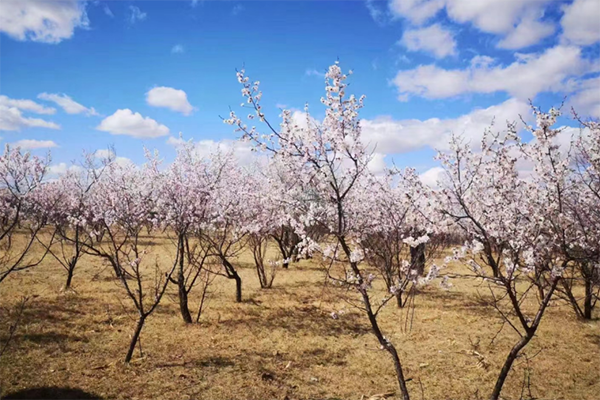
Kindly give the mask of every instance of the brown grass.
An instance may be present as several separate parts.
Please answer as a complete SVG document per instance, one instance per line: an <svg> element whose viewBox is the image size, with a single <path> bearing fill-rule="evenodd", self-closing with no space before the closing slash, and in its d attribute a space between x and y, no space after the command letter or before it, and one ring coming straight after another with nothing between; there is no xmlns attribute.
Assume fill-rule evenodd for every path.
<svg viewBox="0 0 600 400"><path fill-rule="evenodd" d="M237 261L241 268L245 302L234 304L234 282L217 277L209 305L199 324L185 325L182 321L174 297L167 297L148 321L142 333L143 358L137 350L130 366L122 363L135 323L135 311L121 288L98 258L85 257L76 271L74 282L75 292L61 292L66 272L50 257L38 268L13 274L0 287L0 341L5 342L9 319L7 312L24 295L30 295L21 324L9 349L0 360L0 386L4 394L35 387L66 386L81 389L107 399L359 399L381 393L397 391L391 359L379 347L364 316L346 303L338 290L323 285L324 275L315 262L303 261L279 272L272 289L261 290L247 254ZM405 329L407 314L390 303L381 314L382 328L399 350L413 399L487 399L506 354L517 338L507 325L490 345L501 325L497 312L485 302L487 287L470 280L454 280L451 291L444 291L435 286L424 289L417 297L412 329ZM530 358L530 390L536 399L596 400L600 398L600 325L598 320L586 323L577 320L569 306L553 302L536 336L525 352ZM520 358L509 376L503 395L506 399L520 399L527 370L526 359ZM153 248L152 253L166 259L167 249L163 243ZM330 313L343 309L348 311L338 319L331 318ZM197 305L197 297L191 296L192 307Z"/></svg>

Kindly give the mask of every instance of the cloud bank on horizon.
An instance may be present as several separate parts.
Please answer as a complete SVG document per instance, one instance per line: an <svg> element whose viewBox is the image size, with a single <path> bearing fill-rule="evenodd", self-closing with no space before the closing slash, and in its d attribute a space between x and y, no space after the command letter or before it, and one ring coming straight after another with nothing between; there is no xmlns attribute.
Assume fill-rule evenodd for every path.
<svg viewBox="0 0 600 400"><path fill-rule="evenodd" d="M248 147L235 141L236 136L219 118L241 102L234 69L246 67L250 76L263 82L267 112L275 120L282 106L301 111L307 101L317 118L325 68L338 58L344 69L354 69L351 88L356 95L368 95L362 123L364 136L375 152L373 166L379 170L392 160L397 165L413 165L423 173L424 180L432 179L437 170L431 158L435 149L446 150L450 134L462 134L466 140L477 141L493 122L499 130L506 121L530 120L530 101L547 108L565 103L565 111L572 107L584 118L600 118L600 2L596 0L522 0L410 0L327 2L175 2L137 1L132 5L119 2L93 1L3 0L0 4L0 33L3 45L0 84L0 141L35 152L52 148L55 171L62 171L81 150L94 151L112 146L124 157L140 163L142 145L160 150L168 159L183 140L193 139L201 152L217 147L234 148L239 158L253 157ZM564 116L560 123L576 128L577 122ZM300 122L303 112L294 111Z"/></svg>

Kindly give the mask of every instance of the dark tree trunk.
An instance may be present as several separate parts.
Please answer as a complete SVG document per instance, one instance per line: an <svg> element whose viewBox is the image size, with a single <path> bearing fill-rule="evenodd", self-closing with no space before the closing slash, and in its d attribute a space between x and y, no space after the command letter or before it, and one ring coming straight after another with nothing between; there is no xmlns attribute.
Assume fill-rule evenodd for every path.
<svg viewBox="0 0 600 400"><path fill-rule="evenodd" d="M241 301L242 303L242 282L241 277L236 273L238 272L234 272L233 280L234 278L236 285L236 302L240 303Z"/></svg>
<svg viewBox="0 0 600 400"><path fill-rule="evenodd" d="M72 280L74 273L75 266L76 264L76 260L72 260L69 264L69 266L67 272L67 278L65 286L65 289L69 289L71 286Z"/></svg>
<svg viewBox="0 0 600 400"><path fill-rule="evenodd" d="M185 252L184 239L183 235L180 234L178 242L179 249L178 254L179 258L178 263L177 280L179 300L180 312L185 323L192 323L192 317L189 309L188 300L188 291L186 287L184 270Z"/></svg>
<svg viewBox="0 0 600 400"><path fill-rule="evenodd" d="M522 337L519 341L511 350L505 361L505 362L497 379L495 386L489 400L498 400L503 386L508 375L511 369L512 365L516 359L519 353L527 344L531 339L532 336L528 335Z"/></svg>
<svg viewBox="0 0 600 400"><path fill-rule="evenodd" d="M131 340L127 354L125 359L125 363L129 363L130 362L137 343L146 318L145 316L140 316L134 332L134 334Z"/></svg>
<svg viewBox="0 0 600 400"><path fill-rule="evenodd" d="M585 287L584 310L584 319L588 320L592 320L593 298L593 287L591 279L585 279Z"/></svg>
<svg viewBox="0 0 600 400"><path fill-rule="evenodd" d="M540 323L546 308L548 305L559 281L559 278L555 278L553 282L541 301L540 306L534 319L530 325L524 322L521 323L525 329L525 333L517 343L513 346L506 359L499 375L489 400L498 400L500 396L503 386L514 362L518 356L520 351L524 348L535 335ZM510 290L510 282L507 282L508 294L511 299L515 312L518 312L521 319L525 318L520 312L519 304L517 298Z"/></svg>
<svg viewBox="0 0 600 400"><path fill-rule="evenodd" d="M222 256L222 260L228 279L234 279L236 284L236 302L242 302L242 282L241 278L237 272L232 264L226 259Z"/></svg>
<svg viewBox="0 0 600 400"><path fill-rule="evenodd" d="M185 323L192 323L192 319L188 304L188 294L184 282L178 281L179 302L181 315Z"/></svg>

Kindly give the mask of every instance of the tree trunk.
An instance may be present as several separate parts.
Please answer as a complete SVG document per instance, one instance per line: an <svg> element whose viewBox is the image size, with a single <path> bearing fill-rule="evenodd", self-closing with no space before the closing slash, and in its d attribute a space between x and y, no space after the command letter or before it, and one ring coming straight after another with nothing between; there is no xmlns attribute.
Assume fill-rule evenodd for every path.
<svg viewBox="0 0 600 400"><path fill-rule="evenodd" d="M236 284L236 302L240 303L241 301L242 303L242 281L240 276L234 270L233 279L235 280Z"/></svg>
<svg viewBox="0 0 600 400"><path fill-rule="evenodd" d="M73 262L69 263L69 267L67 271L67 278L65 286L65 290L69 289L71 286L73 275L74 275L75 263L72 261Z"/></svg>
<svg viewBox="0 0 600 400"><path fill-rule="evenodd" d="M593 299L593 287L591 279L586 278L585 281L585 287L584 310L584 319L589 320L593 319L592 318L592 311L593 307L592 303Z"/></svg>
<svg viewBox="0 0 600 400"><path fill-rule="evenodd" d="M184 243L184 237L180 234L178 246L179 245L178 257L179 256L178 274L177 279L179 300L180 310L184 322L188 324L192 322L192 317L189 309L188 302L188 293L185 282L184 265L184 250L185 252Z"/></svg>
<svg viewBox="0 0 600 400"><path fill-rule="evenodd" d="M402 396L402 400L410 400L409 394L403 372L401 363L397 352L393 344L384 337L380 329L375 315L372 311L369 297L366 291L362 290L361 293L367 314L372 327L373 332L385 350L392 356L398 383Z"/></svg>
<svg viewBox="0 0 600 400"><path fill-rule="evenodd" d="M402 396L402 400L410 400L410 398L399 357L394 346L382 333L378 324L376 315L373 311L368 293L366 289L360 289L359 291L362 297L364 308L370 322L373 331L383 349L385 349L392 356L398 383ZM344 237L340 235L338 239L347 257L350 258L351 251L346 242ZM360 277L360 271L356 262L350 262L350 266L354 273ZM362 278L360 278L359 284L362 284Z"/></svg>
<svg viewBox="0 0 600 400"><path fill-rule="evenodd" d="M129 347L125 360L125 364L130 362L137 343L146 318L145 316L140 316L131 341Z"/></svg>
<svg viewBox="0 0 600 400"><path fill-rule="evenodd" d="M178 281L179 303L180 307L180 311L183 319L185 323L192 323L192 319L188 304L188 294L183 281L179 280Z"/></svg>
<svg viewBox="0 0 600 400"><path fill-rule="evenodd" d="M234 279L236 284L236 302L242 302L242 282L241 278L233 266L226 258L222 257L222 261L226 271L227 277L230 279Z"/></svg>
<svg viewBox="0 0 600 400"><path fill-rule="evenodd" d="M404 304L403 303L402 296L402 292L400 291L398 291L395 295L397 303L397 307L399 308L403 308Z"/></svg>
<svg viewBox="0 0 600 400"><path fill-rule="evenodd" d="M503 386L513 364L519 353L527 344L533 336L531 335L527 335L522 337L512 349L507 357L499 375L492 393L489 400L498 400Z"/></svg>

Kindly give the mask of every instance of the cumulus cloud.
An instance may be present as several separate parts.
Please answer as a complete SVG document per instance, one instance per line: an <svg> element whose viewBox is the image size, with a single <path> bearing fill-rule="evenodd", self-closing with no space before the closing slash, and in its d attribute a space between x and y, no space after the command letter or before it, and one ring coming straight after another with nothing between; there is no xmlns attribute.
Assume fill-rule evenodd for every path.
<svg viewBox="0 0 600 400"><path fill-rule="evenodd" d="M253 151L253 146L249 143L237 140L232 140L226 139L218 141L207 139L209 140L200 140L193 143L196 154L200 157L207 157L218 151L225 153L233 152L233 156L237 159L240 165L247 166L251 165L260 158L260 153ZM176 137L172 136L167 139L166 143L177 148L189 142L181 137L182 136Z"/></svg>
<svg viewBox="0 0 600 400"><path fill-rule="evenodd" d="M549 22L543 20L545 8L552 0L509 1L502 0L389 0L389 10L394 17L407 19L415 25L422 25L438 14L441 10L445 9L449 19L458 23L469 23L481 31L498 35L504 38L498 43L499 47L515 49L522 48L538 43L542 39L552 34L555 27ZM529 35L527 37L517 36L515 32Z"/></svg>
<svg viewBox="0 0 600 400"><path fill-rule="evenodd" d="M399 71L392 82L399 90L401 100L405 100L411 95L417 95L431 99L446 98L468 93L485 93L504 92L521 99L533 98L537 94L543 92L558 92L564 90L567 80L593 70L598 67L582 57L581 49L577 47L558 45L539 54L516 54L517 60L508 66L494 65L492 58L479 56L473 58L470 66L464 69L454 69L448 70L432 65L422 65L414 69Z"/></svg>
<svg viewBox="0 0 600 400"><path fill-rule="evenodd" d="M390 117L381 117L371 120L361 120L364 143L377 152L384 152L388 154L403 153L427 147L439 150L447 150L449 141L452 134L461 135L465 140L473 142L479 141L483 135L484 131L494 123L496 131L503 131L506 127L506 121L512 122L519 119L519 114L526 118L531 113L528 103L515 99L510 99L502 103L483 109L477 109L468 114L455 118L442 119L434 118L423 120L412 119L406 120L395 120Z"/></svg>
<svg viewBox="0 0 600 400"><path fill-rule="evenodd" d="M433 188L438 188L438 181L441 181L445 175L444 169L441 167L434 167L429 169L423 173L419 175L419 177L423 184L427 185Z"/></svg>
<svg viewBox="0 0 600 400"><path fill-rule="evenodd" d="M11 99L4 95L0 95L0 106L13 107L23 111L28 111L33 112L39 114L46 114L50 115L55 113L57 110L51 107L46 107L31 100L25 99Z"/></svg>
<svg viewBox="0 0 600 400"><path fill-rule="evenodd" d="M392 14L397 17L403 17L408 19L415 24L419 25L422 24L437 14L445 5L445 0L391 0L389 3L389 9Z"/></svg>
<svg viewBox="0 0 600 400"><path fill-rule="evenodd" d="M387 167L385 160L386 155L382 153L376 152L371 155L371 159L367 165L368 169L375 175L383 175Z"/></svg>
<svg viewBox="0 0 600 400"><path fill-rule="evenodd" d="M12 146L16 147L20 147L22 149L26 150L35 149L50 148L59 147L54 141L50 140L42 140L24 139L16 142L12 143Z"/></svg>
<svg viewBox="0 0 600 400"><path fill-rule="evenodd" d="M573 107L577 113L583 116L588 116L596 118L600 118L600 76L584 80L578 82L578 91L571 97L568 100L569 105Z"/></svg>
<svg viewBox="0 0 600 400"><path fill-rule="evenodd" d="M111 160L115 163L124 166L135 165L131 159L125 157L117 156L112 150L108 149L97 149L93 154L94 158L98 160Z"/></svg>
<svg viewBox="0 0 600 400"><path fill-rule="evenodd" d="M85 9L85 4L76 0L55 1L39 0L30 0L26 1L20 0L0 1L0 30L15 39L23 41L28 40L45 43L58 43L73 36L75 28L88 28L89 22Z"/></svg>
<svg viewBox="0 0 600 400"><path fill-rule="evenodd" d="M428 27L419 29L411 29L405 30L400 43L411 51L424 51L433 55L438 58L442 58L456 54L456 42L453 33L443 27L439 24L434 24Z"/></svg>
<svg viewBox="0 0 600 400"><path fill-rule="evenodd" d="M114 135L126 135L138 138L154 138L169 135L169 128L148 117L144 117L139 113L135 113L128 109L119 109L113 114L103 119L96 129L102 131L108 132Z"/></svg>
<svg viewBox="0 0 600 400"><path fill-rule="evenodd" d="M561 37L562 41L578 45L590 45L600 41L600 3L596 0L575 0L574 2L563 7L563 16L560 23L563 31Z"/></svg>
<svg viewBox="0 0 600 400"><path fill-rule="evenodd" d="M79 172L83 171L83 167L76 165L68 165L62 161L61 163L55 164L49 166L47 172L49 177L57 177L65 174L69 171L75 172Z"/></svg>
<svg viewBox="0 0 600 400"><path fill-rule="evenodd" d="M146 93L146 102L150 105L156 107L162 107L167 108L185 115L190 115L195 109L189 102L186 94L183 90L173 89L175 88L160 86L162 87L155 87Z"/></svg>
<svg viewBox="0 0 600 400"><path fill-rule="evenodd" d="M551 35L555 32L555 27L551 24L542 22L531 17L528 17L523 19L519 25L508 33L498 44L498 47L506 49L519 49L531 46L537 43L541 40Z"/></svg>
<svg viewBox="0 0 600 400"><path fill-rule="evenodd" d="M36 118L24 117L21 112L17 107L12 107L0 104L0 130L9 131L18 131L23 128L34 127L53 129L60 129L60 126L56 123Z"/></svg>
<svg viewBox="0 0 600 400"><path fill-rule="evenodd" d="M71 114L79 114L84 113L89 116L95 116L99 115L93 107L88 108L76 102L70 97L65 94L54 94L42 93L38 95L39 99L53 102L62 108L66 113Z"/></svg>
<svg viewBox="0 0 600 400"><path fill-rule="evenodd" d="M98 149L93 154L95 158L100 159L106 159L115 157L115 153L112 150L108 149Z"/></svg>

